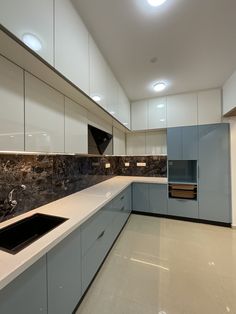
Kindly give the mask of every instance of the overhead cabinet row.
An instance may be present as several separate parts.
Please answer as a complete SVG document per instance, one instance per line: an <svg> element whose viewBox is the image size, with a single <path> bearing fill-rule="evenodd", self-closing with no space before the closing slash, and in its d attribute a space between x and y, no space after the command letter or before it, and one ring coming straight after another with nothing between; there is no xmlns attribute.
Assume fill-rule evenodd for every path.
<svg viewBox="0 0 236 314"><path fill-rule="evenodd" d="M214 89L195 93L176 95L145 100L134 102L131 105L131 124L132 130L139 130L167 128L171 127L186 126L208 124L221 122L221 89Z"/></svg>
<svg viewBox="0 0 236 314"><path fill-rule="evenodd" d="M130 103L118 81L117 81L112 72L83 23L75 7L71 1L63 0L49 0L35 1L25 0L18 2L11 0L0 0L0 23L14 34L22 41L24 34L28 34L36 36L40 43L41 47L37 52L40 56L60 72L74 84L91 97L96 96L100 97L98 104L118 119L121 123L125 123L129 128L130 124Z"/></svg>

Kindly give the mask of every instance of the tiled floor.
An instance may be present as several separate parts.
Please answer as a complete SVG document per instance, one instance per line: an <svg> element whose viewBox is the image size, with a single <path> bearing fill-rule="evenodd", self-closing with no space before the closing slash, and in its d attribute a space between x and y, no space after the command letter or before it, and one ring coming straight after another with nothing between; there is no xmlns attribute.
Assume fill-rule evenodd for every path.
<svg viewBox="0 0 236 314"><path fill-rule="evenodd" d="M236 314L236 230L213 226L144 216L132 215L124 230L116 243L78 310L76 314L220 314L229 313Z"/></svg>

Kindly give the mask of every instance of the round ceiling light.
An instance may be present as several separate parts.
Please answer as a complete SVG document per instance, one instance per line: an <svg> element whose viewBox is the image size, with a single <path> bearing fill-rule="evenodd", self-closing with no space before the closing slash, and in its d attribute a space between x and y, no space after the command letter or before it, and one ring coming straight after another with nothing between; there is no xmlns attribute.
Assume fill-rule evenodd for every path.
<svg viewBox="0 0 236 314"><path fill-rule="evenodd" d="M159 92L163 91L166 87L166 84L163 82L158 82L154 84L153 87L154 91Z"/></svg>
<svg viewBox="0 0 236 314"><path fill-rule="evenodd" d="M150 5L155 7L158 6L162 5L165 1L166 3L166 0L147 0L147 1L149 4Z"/></svg>
<svg viewBox="0 0 236 314"><path fill-rule="evenodd" d="M30 33L25 33L22 37L23 42L30 48L35 51L36 51L36 52L41 50L42 49L42 45L40 40L34 35Z"/></svg>

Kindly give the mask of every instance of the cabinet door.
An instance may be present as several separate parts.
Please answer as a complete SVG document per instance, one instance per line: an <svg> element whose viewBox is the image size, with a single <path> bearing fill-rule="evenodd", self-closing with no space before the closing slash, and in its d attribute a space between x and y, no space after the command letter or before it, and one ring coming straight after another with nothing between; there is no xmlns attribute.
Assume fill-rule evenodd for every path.
<svg viewBox="0 0 236 314"><path fill-rule="evenodd" d="M86 93L89 94L89 71L88 32L77 12L71 1L63 0L55 0L55 67L66 77Z"/></svg>
<svg viewBox="0 0 236 314"><path fill-rule="evenodd" d="M88 133L87 110L71 100L65 97L65 152L70 153L81 153L88 154Z"/></svg>
<svg viewBox="0 0 236 314"><path fill-rule="evenodd" d="M193 93L191 94L185 94L170 96L167 97L167 126L169 127L188 126L193 125L197 125L197 94Z"/></svg>
<svg viewBox="0 0 236 314"><path fill-rule="evenodd" d="M145 101L141 101L133 102L131 105L131 124L132 130L146 130L148 127L147 121L148 113L148 101L144 100Z"/></svg>
<svg viewBox="0 0 236 314"><path fill-rule="evenodd" d="M47 313L47 293L46 270L46 257L44 256L18 277L10 283L10 284L0 291L0 313L3 314L33 314L31 313L38 314Z"/></svg>
<svg viewBox="0 0 236 314"><path fill-rule="evenodd" d="M130 128L130 103L126 95L120 85L119 87L118 102L119 110L118 115L117 117L119 121L127 127Z"/></svg>
<svg viewBox="0 0 236 314"><path fill-rule="evenodd" d="M155 155L163 154L167 154L167 146L166 131L164 130L159 130L161 131L157 131L147 132L146 135L146 151L145 149L146 154Z"/></svg>
<svg viewBox="0 0 236 314"><path fill-rule="evenodd" d="M0 56L0 95L1 99L0 114L0 150L3 151L5 150L22 151L24 150L24 103L23 70L3 57Z"/></svg>
<svg viewBox="0 0 236 314"><path fill-rule="evenodd" d="M90 71L90 95L92 98L96 96L100 96L100 100L96 102L105 109L107 110L107 65L103 57L95 43L91 37L89 35L89 61L90 67L89 65Z"/></svg>
<svg viewBox="0 0 236 314"><path fill-rule="evenodd" d="M140 183L136 183L134 184L133 185L132 195L133 205L133 210L136 211L145 212L149 212L149 191L148 184Z"/></svg>
<svg viewBox="0 0 236 314"><path fill-rule="evenodd" d="M230 195L230 177L229 154L229 124L217 124L211 125L199 126L199 218L213 221L231 223Z"/></svg>
<svg viewBox="0 0 236 314"><path fill-rule="evenodd" d="M60 243L47 254L47 262L48 284L48 314L70 314L74 309L79 301L82 294L81 285L81 255L80 234L80 230L76 230L64 240Z"/></svg>
<svg viewBox="0 0 236 314"><path fill-rule="evenodd" d="M191 126L189 127L183 127L182 130L182 136L183 150L182 159L185 160L197 160L198 158L198 127L196 126Z"/></svg>
<svg viewBox="0 0 236 314"><path fill-rule="evenodd" d="M149 100L148 103L148 129L165 128L167 127L166 112L166 98L164 97L160 97L162 98L157 98Z"/></svg>
<svg viewBox="0 0 236 314"><path fill-rule="evenodd" d="M220 123L221 121L222 116L221 101L221 90L219 89L212 89L214 90L210 90L199 92L198 95L198 123L199 125L215 123Z"/></svg>
<svg viewBox="0 0 236 314"><path fill-rule="evenodd" d="M42 0L38 1L26 0L17 1L13 0L1 0L0 3L1 10L0 11L0 21L4 26L21 40L24 34L32 34L40 40L41 44L41 49L36 51L40 56L48 62L53 65L53 0Z"/></svg>
<svg viewBox="0 0 236 314"><path fill-rule="evenodd" d="M167 185L165 184L149 184L149 193L150 207L149 211L150 213L163 214L167 214Z"/></svg>
<svg viewBox="0 0 236 314"><path fill-rule="evenodd" d="M127 144L126 149L127 155L144 155L146 151L145 138L145 133L141 132L143 133L128 133L126 139L127 139L126 146Z"/></svg>
<svg viewBox="0 0 236 314"><path fill-rule="evenodd" d="M126 153L126 137L125 133L113 127L113 154L116 155L125 155Z"/></svg>
<svg viewBox="0 0 236 314"><path fill-rule="evenodd" d="M168 128L167 131L167 151L168 159L171 160L181 160L183 156L182 151L183 153L182 134L182 128L180 127L176 128Z"/></svg>
<svg viewBox="0 0 236 314"><path fill-rule="evenodd" d="M28 73L26 73L25 80L25 146L27 151L50 152L64 152L64 96L55 90Z"/></svg>
<svg viewBox="0 0 236 314"><path fill-rule="evenodd" d="M107 66L107 107L107 111L113 116L117 118L118 118L120 108L119 107L118 101L119 85L117 81L109 67Z"/></svg>
<svg viewBox="0 0 236 314"><path fill-rule="evenodd" d="M198 218L198 203L196 200L176 199L169 198L168 201L168 215L191 218Z"/></svg>

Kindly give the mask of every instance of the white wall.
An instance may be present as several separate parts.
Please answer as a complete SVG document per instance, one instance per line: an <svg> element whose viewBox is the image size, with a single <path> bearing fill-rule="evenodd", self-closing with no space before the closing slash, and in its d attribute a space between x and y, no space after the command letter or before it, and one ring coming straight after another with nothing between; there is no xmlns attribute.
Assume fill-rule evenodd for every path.
<svg viewBox="0 0 236 314"><path fill-rule="evenodd" d="M229 112L235 108L236 106L236 70L232 75L225 83L223 87L223 114L225 114Z"/></svg>

